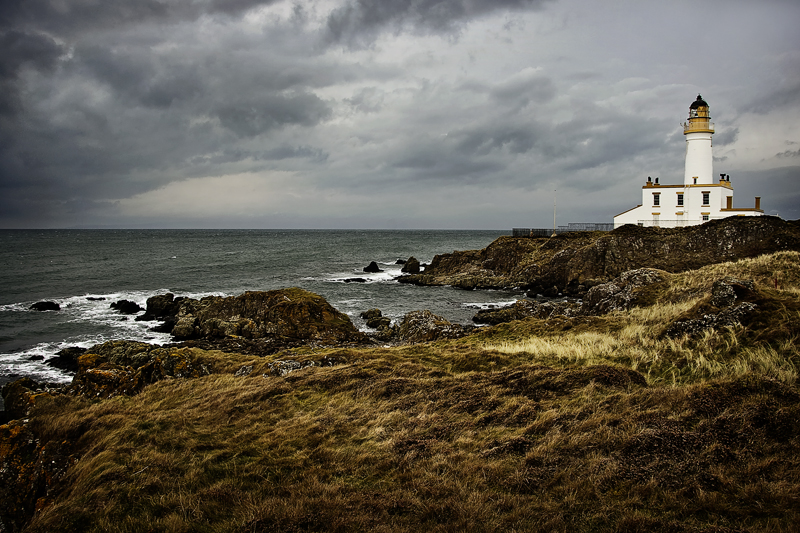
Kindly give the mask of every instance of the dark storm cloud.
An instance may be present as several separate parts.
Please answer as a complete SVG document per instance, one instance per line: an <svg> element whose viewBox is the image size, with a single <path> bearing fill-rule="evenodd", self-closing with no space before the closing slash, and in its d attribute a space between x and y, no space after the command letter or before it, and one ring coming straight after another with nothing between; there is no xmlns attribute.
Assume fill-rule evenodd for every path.
<svg viewBox="0 0 800 533"><path fill-rule="evenodd" d="M425 33L451 32L456 30L467 20L495 11L539 8L550 0L355 0L342 7L335 9L327 19L328 41L355 46L368 44L382 31L386 29L398 32L405 29Z"/></svg>
<svg viewBox="0 0 800 533"><path fill-rule="evenodd" d="M12 29L0 30L0 116L8 116L20 111L19 88L19 79L20 71L26 67L34 69L47 71L53 69L59 56L63 54L63 47L50 37L41 33L33 32L27 33Z"/></svg>
<svg viewBox="0 0 800 533"><path fill-rule="evenodd" d="M0 26L33 27L58 35L67 36L89 30L95 31L142 23L173 23L185 20L194 20L205 14L217 14L234 15L256 7L270 5L279 0L197 0L189 2L181 0L20 0L4 0L0 5Z"/></svg>

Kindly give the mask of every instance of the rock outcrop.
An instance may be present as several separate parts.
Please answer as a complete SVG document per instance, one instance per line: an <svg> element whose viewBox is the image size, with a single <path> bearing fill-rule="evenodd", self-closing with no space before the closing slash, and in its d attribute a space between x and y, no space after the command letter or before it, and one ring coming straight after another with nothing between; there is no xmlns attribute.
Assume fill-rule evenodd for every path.
<svg viewBox="0 0 800 533"><path fill-rule="evenodd" d="M543 294L554 287L566 294L581 295L594 285L608 281L627 271L646 267L672 272L681 272L711 264L785 250L800 250L800 222L788 222L776 217L731 217L689 227L669 229L627 225L610 232L578 232L566 233L550 238L500 237L483 250L461 251L436 256L423 273L401 277L400 282L424 285L447 285L467 289L489 289L520 288Z"/></svg>
<svg viewBox="0 0 800 533"><path fill-rule="evenodd" d="M707 329L711 328L716 329L741 325L746 322L748 317L759 307L754 301L758 299L758 295L755 290L755 283L751 280L741 280L729 278L714 281L709 299L701 301L683 317L679 318L666 327L664 335L668 337L697 336Z"/></svg>
<svg viewBox="0 0 800 533"><path fill-rule="evenodd" d="M57 302L49 301L42 301L32 304L28 309L39 311L56 311L60 310L61 306Z"/></svg>
<svg viewBox="0 0 800 533"><path fill-rule="evenodd" d="M363 342L367 339L353 325L348 316L338 311L320 296L298 288L290 288L263 292L250 291L235 297L206 297L200 300L187 299L182 302L172 334L177 340L186 339L240 337L247 339L271 339L287 345L299 343L314 343L320 345L334 345Z"/></svg>
<svg viewBox="0 0 800 533"><path fill-rule="evenodd" d="M401 269L401 273L416 274L420 273L421 269L420 262L416 258L412 256L406 261Z"/></svg>
<svg viewBox="0 0 800 533"><path fill-rule="evenodd" d="M144 309L135 302L128 300L123 299L116 302L110 303L110 308L115 310L122 314L135 314Z"/></svg>
<svg viewBox="0 0 800 533"><path fill-rule="evenodd" d="M476 324L491 325L532 317L545 319L555 316L574 316L579 306L576 303L567 301L546 301L542 302L531 300L521 299L510 305L496 309L480 310L472 319Z"/></svg>
<svg viewBox="0 0 800 533"><path fill-rule="evenodd" d="M184 348L166 348L156 345L132 341L110 341L90 348L78 358L79 370L72 382L67 388L67 392L93 398L106 398L112 396L137 394L147 385L165 378L191 378L210 374L210 369L204 364L197 362L191 350Z"/></svg>
<svg viewBox="0 0 800 533"><path fill-rule="evenodd" d="M369 273L375 273L384 272L379 267L375 261L371 261L368 266L363 268L363 271Z"/></svg>

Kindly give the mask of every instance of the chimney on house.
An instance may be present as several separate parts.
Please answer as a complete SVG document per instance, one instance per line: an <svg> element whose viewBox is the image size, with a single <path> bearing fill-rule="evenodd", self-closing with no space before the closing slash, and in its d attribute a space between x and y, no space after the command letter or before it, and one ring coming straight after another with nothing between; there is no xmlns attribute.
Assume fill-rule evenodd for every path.
<svg viewBox="0 0 800 533"><path fill-rule="evenodd" d="M755 210L760 210L760 203L761 197L756 196L755 199Z"/></svg>

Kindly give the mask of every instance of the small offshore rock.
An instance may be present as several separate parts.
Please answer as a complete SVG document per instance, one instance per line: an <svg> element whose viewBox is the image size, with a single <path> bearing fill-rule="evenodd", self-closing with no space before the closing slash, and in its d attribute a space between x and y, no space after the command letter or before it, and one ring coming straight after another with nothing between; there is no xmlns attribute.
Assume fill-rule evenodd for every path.
<svg viewBox="0 0 800 533"><path fill-rule="evenodd" d="M364 278L356 277L354 278L346 278L342 280L345 283L365 283L368 281Z"/></svg>
<svg viewBox="0 0 800 533"><path fill-rule="evenodd" d="M360 313L360 318L368 320L370 319L382 317L382 313L380 309L374 308Z"/></svg>
<svg viewBox="0 0 800 533"><path fill-rule="evenodd" d="M411 274L416 274L420 273L421 268L420 267L420 263L417 259L412 256L405 263L405 264L401 270L401 272Z"/></svg>
<svg viewBox="0 0 800 533"><path fill-rule="evenodd" d="M35 303L31 305L29 309L33 310L42 311L57 311L61 309L60 305L56 302L50 301L41 301Z"/></svg>
<svg viewBox="0 0 800 533"><path fill-rule="evenodd" d="M380 269L375 261L371 261L368 266L363 268L363 271L369 273L377 273L382 272L384 271Z"/></svg>
<svg viewBox="0 0 800 533"><path fill-rule="evenodd" d="M128 300L123 299L116 302L110 303L110 308L115 310L123 314L135 314L140 311L144 310L140 305L135 302Z"/></svg>

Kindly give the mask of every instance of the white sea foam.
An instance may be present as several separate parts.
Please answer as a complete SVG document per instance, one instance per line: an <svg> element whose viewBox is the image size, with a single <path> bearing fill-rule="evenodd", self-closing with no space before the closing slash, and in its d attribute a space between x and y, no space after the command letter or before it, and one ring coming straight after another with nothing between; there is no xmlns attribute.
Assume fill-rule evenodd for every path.
<svg viewBox="0 0 800 533"><path fill-rule="evenodd" d="M476 302L462 303L460 307L467 309L478 309L480 310L497 309L515 304L518 299L513 300L496 302Z"/></svg>
<svg viewBox="0 0 800 533"><path fill-rule="evenodd" d="M3 375L25 375L41 381L64 382L71 380L71 374L45 364L47 360L55 358L58 351L70 347L88 348L112 340L128 340L158 344L171 343L171 334L151 331L158 322L136 321L135 317L141 315L144 311L131 315L123 315L110 307L111 303L124 299L135 302L145 309L147 297L172 291L165 289L156 291L130 291L100 294L89 294L59 298L47 298L43 300L56 302L61 306L61 310L52 312L57 318L53 326L72 324L69 329L76 332L72 335L68 335L60 342L41 342L27 348L9 353L0 353L0 363ZM29 310L33 302L23 302L0 306L0 311L41 313L43 312ZM207 296L225 296L219 292L201 292L180 295L198 299Z"/></svg>

